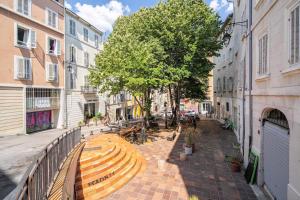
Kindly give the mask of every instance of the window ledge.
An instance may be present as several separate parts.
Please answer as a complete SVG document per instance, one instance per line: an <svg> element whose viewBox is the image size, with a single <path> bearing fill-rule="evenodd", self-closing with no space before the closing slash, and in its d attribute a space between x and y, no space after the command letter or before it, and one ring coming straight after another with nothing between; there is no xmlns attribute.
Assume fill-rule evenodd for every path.
<svg viewBox="0 0 300 200"><path fill-rule="evenodd" d="M262 81L266 80L270 78L270 74L265 74L263 75L257 75L256 79L254 80L258 81Z"/></svg>
<svg viewBox="0 0 300 200"><path fill-rule="evenodd" d="M15 47L19 48L28 49L26 50L31 50L33 48L23 45L15 44Z"/></svg>
<svg viewBox="0 0 300 200"><path fill-rule="evenodd" d="M285 75L289 75L297 73L300 73L300 65L296 65L298 66L292 66L287 69L281 71L282 74Z"/></svg>

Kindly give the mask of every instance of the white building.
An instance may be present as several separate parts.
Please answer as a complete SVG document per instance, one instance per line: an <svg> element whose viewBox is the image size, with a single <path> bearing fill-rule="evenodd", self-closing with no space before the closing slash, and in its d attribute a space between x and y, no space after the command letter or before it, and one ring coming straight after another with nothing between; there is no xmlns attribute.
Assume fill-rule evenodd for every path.
<svg viewBox="0 0 300 200"><path fill-rule="evenodd" d="M286 200L300 200L300 194L300 115L300 4L300 0L256 0L252 1L236 0L234 4L233 27L232 31L224 31L231 35L230 41L233 51L233 67L230 73L237 78L237 91L236 102L237 112L233 111L227 113L223 110L220 96L220 108L216 115L220 118L231 115L238 125L236 132L244 155L245 167L248 163L249 152L252 152L259 156L257 176L257 184L271 196L275 199ZM216 81L217 90L224 89L224 81L220 78L219 85ZM218 73L219 68L219 77L226 74L220 72L222 67L219 63L214 73ZM215 102L218 103L218 96Z"/></svg>
<svg viewBox="0 0 300 200"><path fill-rule="evenodd" d="M89 66L94 65L95 63L95 56L103 49L102 36L102 32L70 10L66 9L65 20L65 47L66 51L65 58L66 62L65 73L65 77L66 98L65 121L67 127L73 127L78 125L78 123L92 117L99 111L103 116L105 112L105 104L97 93L97 89L90 86L88 82Z"/></svg>

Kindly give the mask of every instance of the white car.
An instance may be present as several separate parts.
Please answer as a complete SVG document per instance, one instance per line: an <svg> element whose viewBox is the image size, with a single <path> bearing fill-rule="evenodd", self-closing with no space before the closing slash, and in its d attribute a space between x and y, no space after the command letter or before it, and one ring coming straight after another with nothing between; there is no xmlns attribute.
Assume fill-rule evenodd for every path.
<svg viewBox="0 0 300 200"><path fill-rule="evenodd" d="M196 116L197 115L195 111L191 110L189 112L188 110L185 114L185 116L192 117Z"/></svg>

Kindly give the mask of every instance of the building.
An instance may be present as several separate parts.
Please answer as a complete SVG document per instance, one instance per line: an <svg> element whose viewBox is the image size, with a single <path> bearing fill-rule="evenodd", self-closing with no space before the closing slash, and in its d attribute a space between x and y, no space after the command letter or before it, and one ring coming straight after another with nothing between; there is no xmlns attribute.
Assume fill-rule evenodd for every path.
<svg viewBox="0 0 300 200"><path fill-rule="evenodd" d="M246 94L249 111L246 111L246 138L249 138L249 150L258 154L260 158L260 162L258 170L258 184L264 188L276 199L300 200L300 164L299 160L300 148L300 51L299 53L300 45L299 41L300 35L299 29L300 23L300 0L288 0L266 1L261 0L259 1L253 1L253 5L249 6L251 10L249 17L249 25L252 29L248 31L250 44L248 57L251 62L247 62L247 76L248 84Z"/></svg>
<svg viewBox="0 0 300 200"><path fill-rule="evenodd" d="M206 99L200 102L198 110L199 110L199 114L203 114L203 115L207 114L211 114L213 111L214 93L214 84L213 80L214 80L213 74L213 70L212 70L209 75L208 80L208 88L206 94Z"/></svg>
<svg viewBox="0 0 300 200"><path fill-rule="evenodd" d="M98 93L97 88L91 87L88 80L89 66L94 65L95 63L95 56L103 49L102 37L103 33L99 30L70 10L66 8L65 21L65 30L66 65L65 69L66 83L65 82L66 94L65 125L68 127L73 127L78 126L78 122L82 122L93 117L97 112L101 112L102 116L105 112L105 106L104 99Z"/></svg>
<svg viewBox="0 0 300 200"><path fill-rule="evenodd" d="M300 0L254 1L236 0L234 4L234 12L231 23L225 22L225 26L232 25L224 29L223 37L227 37L228 43L220 52L220 58L214 58L216 65L214 73L216 115L218 119L228 118L237 125L235 132L244 157L244 165L248 165L250 152L256 154L259 158L257 173L257 185L275 199L300 200L300 164L299 160L300 146L300 139L299 135L300 129L300 61L299 42L300 34L299 30L300 22ZM233 77L233 91L232 96L228 96L228 83L231 87L231 82L226 78ZM225 63L227 54L233 60Z"/></svg>
<svg viewBox="0 0 300 200"><path fill-rule="evenodd" d="M237 78L236 74L238 73L238 69L239 65L235 64L234 60L237 55L235 47L235 41L231 39L226 42L224 46L219 52L219 56L213 58L213 62L215 63L215 67L213 71L214 93L214 98L215 116L218 120L222 121L226 119L230 120L234 123L235 127L235 132L237 132L238 128L237 116L238 112L237 84ZM232 33L233 28L232 24L233 20L233 15L229 15L223 25L222 29L227 32ZM219 37L224 37L225 34L223 34Z"/></svg>
<svg viewBox="0 0 300 200"><path fill-rule="evenodd" d="M0 135L24 134L51 128L62 127L63 123L63 114L62 110L63 106L64 89L64 0L46 0L42 1L38 0L1 0L0 5L0 21L1 33L3 37L0 41L0 124Z"/></svg>

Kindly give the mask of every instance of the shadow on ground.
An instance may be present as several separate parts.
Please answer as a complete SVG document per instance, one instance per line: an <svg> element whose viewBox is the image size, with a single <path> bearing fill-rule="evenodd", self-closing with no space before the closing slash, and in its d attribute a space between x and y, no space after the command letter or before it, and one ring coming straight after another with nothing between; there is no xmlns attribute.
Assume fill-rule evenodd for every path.
<svg viewBox="0 0 300 200"><path fill-rule="evenodd" d="M0 199L4 199L17 185L13 182L7 174L5 174L0 168Z"/></svg>
<svg viewBox="0 0 300 200"><path fill-rule="evenodd" d="M185 161L181 161L178 159L180 152L183 152L184 134L181 134L174 145L167 161L172 164L177 165L183 180L184 184L189 196L195 196L202 200L205 199L223 199L234 200L238 199L247 200L252 200L257 199L250 187L246 182L242 173L231 172L230 163L224 161L225 155L234 155L233 143L236 143L236 138L233 132L222 129L220 123L211 120L209 121L202 121L198 123L196 139L196 152Z"/></svg>

